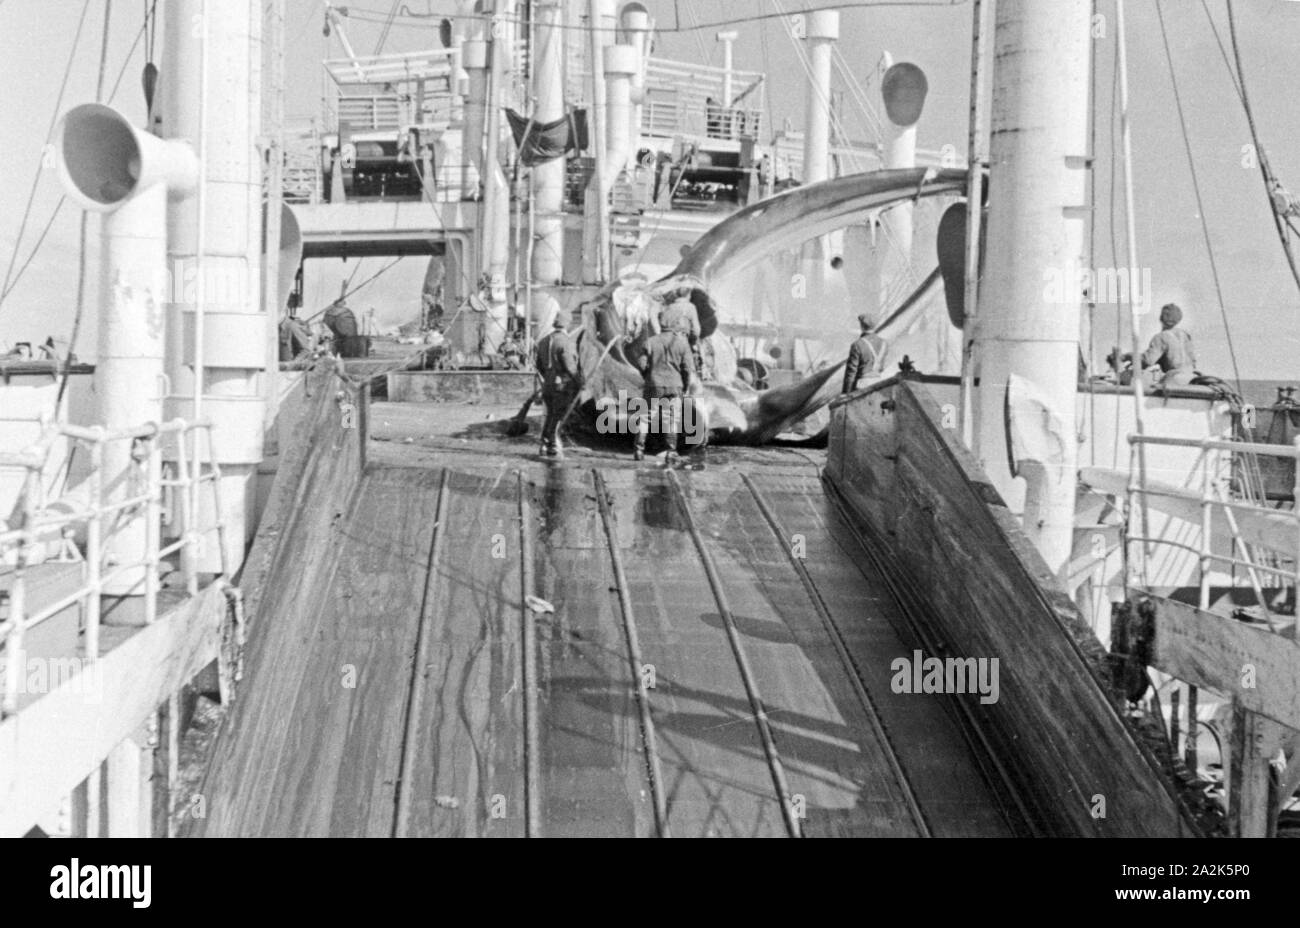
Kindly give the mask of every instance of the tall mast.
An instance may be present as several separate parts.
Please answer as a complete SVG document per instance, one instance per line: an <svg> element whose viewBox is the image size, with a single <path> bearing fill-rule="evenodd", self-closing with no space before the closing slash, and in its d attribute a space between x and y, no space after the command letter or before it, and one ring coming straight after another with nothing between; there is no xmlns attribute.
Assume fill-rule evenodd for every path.
<svg viewBox="0 0 1300 928"><path fill-rule="evenodd" d="M168 203L168 248L173 274L182 274L187 283L183 300L169 317L169 376L172 393L168 415L210 419L220 430L216 461L222 468L221 495L229 570L238 569L253 528L251 513L257 467L263 457L268 321L262 299L261 237L257 222L262 206L262 180L257 138L261 118L262 10L257 0L174 0L166 7L166 42L160 83L163 136L198 140L201 177L196 197ZM201 571L218 572L221 564L216 540L203 546ZM199 493L192 487L191 512L200 504ZM212 524L211 513L199 513L201 522Z"/></svg>
<svg viewBox="0 0 1300 928"><path fill-rule="evenodd" d="M532 194L535 217L535 228L530 271L534 285L541 289L534 297L539 305L531 308L534 322L539 326L546 326L557 307L555 290L562 282L564 265L564 218L562 213L566 162L562 157L532 166ZM540 0L536 5L536 44L533 76L535 101L533 119L540 124L552 122L564 116L563 60L564 38L563 8L559 0Z"/></svg>
<svg viewBox="0 0 1300 928"><path fill-rule="evenodd" d="M278 407L279 318L285 307L280 304L280 283L281 215L283 198L284 78L284 0L271 0L268 6L264 29L268 52L267 90L264 135L267 161L263 297L268 326L268 355L264 388L267 399L267 421L273 423ZM268 444L275 445L275 429L269 429ZM268 451L278 452L278 445Z"/></svg>
<svg viewBox="0 0 1300 928"><path fill-rule="evenodd" d="M1072 550L1077 463L1076 404L1081 293L1072 292L1070 269L1079 267L1083 256L1086 209L1091 0L999 0L996 17L994 85L990 150L992 199L989 219L987 265L980 291L980 322L977 343L980 382L977 405L977 453L986 472L1013 511L1022 511L1025 530L1054 572L1066 567ZM1055 290L1044 283L1055 273L1067 281ZM1010 471L1013 454L1019 478Z"/></svg>
<svg viewBox="0 0 1300 928"><path fill-rule="evenodd" d="M968 154L969 181L967 190L966 253L964 280L964 312L961 361L961 415L963 443L970 449L974 441L974 360L972 348L976 332L981 267L980 263L983 213L984 169L988 160L988 100L984 91L987 81L988 49L996 0L974 0L973 23Z"/></svg>

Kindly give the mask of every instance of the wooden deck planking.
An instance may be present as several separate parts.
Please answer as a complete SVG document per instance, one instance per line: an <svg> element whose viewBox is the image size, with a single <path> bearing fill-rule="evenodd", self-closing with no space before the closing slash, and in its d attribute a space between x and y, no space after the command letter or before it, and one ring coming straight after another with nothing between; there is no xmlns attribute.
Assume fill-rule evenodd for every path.
<svg viewBox="0 0 1300 928"><path fill-rule="evenodd" d="M653 811L634 685L606 537L589 472L549 467L531 488L536 593L555 607L554 614L538 614L542 815L546 836L653 836Z"/></svg>
<svg viewBox="0 0 1300 928"><path fill-rule="evenodd" d="M774 730L775 741L793 794L802 798L806 835L902 837L919 834L889 765L884 745L878 744L865 707L857 700L848 669L839 657L784 546L765 521L751 493L734 474L703 474L684 482L695 519L710 548ZM715 609L701 618L713 624L720 621ZM872 618L871 607L865 608L863 618Z"/></svg>
<svg viewBox="0 0 1300 928"><path fill-rule="evenodd" d="M516 479L503 467L451 471L450 498L443 553L433 581L434 600L428 605L432 646L424 718L415 721L412 736L420 739L413 777L412 836L523 836L525 828L521 635L522 605Z"/></svg>
<svg viewBox="0 0 1300 928"><path fill-rule="evenodd" d="M406 467L395 461L368 469L351 508L295 572L286 563L272 580L293 603L255 636L236 714L242 718L212 767L208 834L381 835L392 831L407 702L442 469L449 471L450 510L424 616L431 645L423 715L411 721L416 753L410 781L413 835L523 835L525 782L521 634L523 623L517 474L498 458L448 452ZM538 634L542 834L654 834L646 760L609 554L588 468L546 466L517 460L527 476L532 512L534 592L556 608L534 618ZM785 827L752 713L709 586L670 489L659 470L613 466L605 471L645 661L657 677L648 697L659 741L673 835L784 835ZM769 713L793 792L807 797L806 832L812 834L907 834L915 831L844 666L800 579L733 467L679 475L726 590ZM892 596L860 561L813 475L759 467L756 481L787 530L805 534L807 567L861 667L936 834L1005 834L1008 829L968 755L960 730L934 700L889 693L889 660L908 652L895 629ZM344 665L357 668L356 689L341 685Z"/></svg>
<svg viewBox="0 0 1300 928"><path fill-rule="evenodd" d="M785 477L757 474L753 480L787 533L803 535L807 546L804 562L833 620L843 634L847 648L935 837L1008 836L1013 834L951 711L943 705L944 696L893 693L891 661L899 656L910 657L914 648L901 610L824 492L816 473L805 476Z"/></svg>
<svg viewBox="0 0 1300 928"><path fill-rule="evenodd" d="M637 616L644 661L654 667L656 685L650 694L651 713L658 731L670 827L674 836L783 836L785 829L761 743L732 653L721 626L702 620L716 606L682 517L661 475L644 472L607 471L623 560Z"/></svg>

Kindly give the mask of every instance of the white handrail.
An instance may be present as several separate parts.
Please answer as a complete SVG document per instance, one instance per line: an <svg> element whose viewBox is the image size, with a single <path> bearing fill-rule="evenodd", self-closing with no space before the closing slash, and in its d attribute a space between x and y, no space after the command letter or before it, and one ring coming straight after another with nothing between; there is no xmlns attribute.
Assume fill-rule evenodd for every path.
<svg viewBox="0 0 1300 928"><path fill-rule="evenodd" d="M1136 543L1142 559L1141 577L1145 577L1149 545L1158 544L1191 550L1197 555L1199 568L1200 608L1208 609L1209 573L1215 563L1245 568L1251 585L1271 630L1278 631L1260 581L1260 575L1265 574L1280 578L1289 577L1296 590L1300 590L1300 436L1289 445L1246 442L1209 438L1201 439L1158 436L1131 432L1127 440L1134 451L1144 445L1189 448L1201 451L1198 462L1202 472L1200 493L1166 486L1147 488L1144 475L1133 469L1127 486L1125 516L1125 558L1130 559L1129 546ZM1288 512L1228 499L1220 486L1221 479L1211 473L1212 459L1217 460L1211 451L1288 458L1297 462L1293 492L1293 509ZM1174 539L1155 537L1148 531L1132 532L1131 522L1137 500L1144 502L1150 498L1177 499L1200 506L1200 543L1197 549ZM1292 570L1288 572L1252 560L1244 536L1233 512L1242 514L1244 518L1290 516L1296 527L1295 547L1292 553ZM1215 553L1212 546L1213 514L1216 506L1222 511L1232 542L1230 550L1239 555Z"/></svg>
<svg viewBox="0 0 1300 928"><path fill-rule="evenodd" d="M0 718L17 711L26 632L79 601L85 609L85 659L95 661L100 655L100 599L107 585L118 577L144 567L144 610L146 624L157 617L158 569L161 559L179 551L189 594L198 592L194 553L206 533L215 530L222 555L222 572L227 572L220 494L220 467L212 462L206 471L187 467L183 456L187 435L205 431L212 460L212 424L206 421L190 422L178 419L161 425L154 423L113 431L62 424L51 427L36 445L19 454L0 457L0 463L26 468L19 509L20 525L0 534L0 557L12 549L15 553L8 619L0 623L0 642L5 649L6 675L0 705ZM27 575L33 545L82 524L86 525L85 577L79 588L28 614ZM49 448L59 436L88 445L91 463L87 484L89 503L63 512L38 503L37 491ZM103 570L103 519L143 506L146 513L146 546L141 558ZM104 501L104 487L110 482L103 473L104 446L111 441L144 442L144 453L132 466L142 471L145 490L125 499ZM163 546L161 532L163 487L178 487L185 533L180 540ZM161 437L175 434L182 456L175 478L163 478ZM198 490L202 484L211 484L215 521L210 526L196 527Z"/></svg>

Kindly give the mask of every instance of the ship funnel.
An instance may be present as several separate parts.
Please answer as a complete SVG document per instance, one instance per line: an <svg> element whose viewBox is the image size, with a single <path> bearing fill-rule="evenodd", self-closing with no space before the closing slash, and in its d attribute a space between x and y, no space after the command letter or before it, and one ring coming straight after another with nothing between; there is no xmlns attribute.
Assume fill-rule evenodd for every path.
<svg viewBox="0 0 1300 928"><path fill-rule="evenodd" d="M140 191L161 183L174 195L191 191L197 182L198 161L188 143L160 139L135 127L118 111L102 104L83 104L63 115L56 130L55 141L60 179L69 197L84 209L97 212L111 212Z"/></svg>
<svg viewBox="0 0 1300 928"><path fill-rule="evenodd" d="M881 90L888 117L891 123L900 128L913 127L920 119L928 91L928 82L923 69L909 62L900 62L889 67L882 80Z"/></svg>

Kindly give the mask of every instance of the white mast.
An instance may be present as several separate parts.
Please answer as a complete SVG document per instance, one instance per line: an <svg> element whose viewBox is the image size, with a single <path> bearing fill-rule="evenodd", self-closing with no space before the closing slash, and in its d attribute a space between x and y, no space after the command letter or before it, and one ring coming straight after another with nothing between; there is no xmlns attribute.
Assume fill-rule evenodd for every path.
<svg viewBox="0 0 1300 928"><path fill-rule="evenodd" d="M588 48L591 72L591 88L589 120L594 171L584 197L583 282L589 284L603 283L608 277L610 250L610 236L608 195L622 166L621 162L611 163L608 141L613 131L607 97L603 49L614 43L615 9L614 0L590 0L588 21L591 29ZM631 119L624 114L620 118Z"/></svg>
<svg viewBox="0 0 1300 928"><path fill-rule="evenodd" d="M532 166L532 191L535 229L530 272L533 284L539 289L534 291L534 306L529 309L534 325L540 328L548 325L558 307L555 290L564 278L564 230L563 203L566 163L563 157ZM536 25L536 44L534 64L534 121L539 124L556 121L564 115L563 67L564 31L563 9L559 0L541 0L535 5Z"/></svg>
<svg viewBox="0 0 1300 928"><path fill-rule="evenodd" d="M483 160L483 210L484 272L489 282L488 316L481 334L481 349L488 353L495 352L504 338L508 315L505 278L509 260L509 185L501 165L500 151L501 123L512 52L510 47L514 34L514 0L497 0L497 10L490 27L488 45L488 101L484 122L486 133Z"/></svg>
<svg viewBox="0 0 1300 928"><path fill-rule="evenodd" d="M835 10L821 10L806 14L806 34L810 71L804 151L803 183L810 184L826 180L829 176L829 142L833 43L839 38L839 13Z"/></svg>
<svg viewBox="0 0 1300 928"><path fill-rule="evenodd" d="M734 98L734 44L740 35L737 30L717 32L716 40L723 45L723 85L721 105L725 108L730 109Z"/></svg>
<svg viewBox="0 0 1300 928"><path fill-rule="evenodd" d="M218 459L222 469L221 493L228 569L238 569L253 528L254 479L263 454L265 403L263 384L267 363L268 321L261 295L262 276L261 245L262 177L256 144L261 114L261 4L255 0L174 0L166 7L166 41L160 88L163 136L195 140L201 156L201 181L197 197L168 204L169 255L173 272L187 281L184 297L169 317L169 373L172 391L171 416L202 416L214 422ZM215 539L204 546L199 571L217 572L221 565ZM211 514L200 513L200 521L211 524Z"/></svg>
<svg viewBox="0 0 1300 928"><path fill-rule="evenodd" d="M1091 0L1000 0L997 6L991 148L991 200L986 271L980 292L978 421L977 452L982 465L1013 511L1023 511L1025 529L1053 571L1067 565L1072 547L1077 469L1076 406L1081 293L1055 292L1047 284L1052 274L1065 275L1082 260L1087 178L1086 162L1090 65ZM1009 459L1014 453L1023 484L1011 473ZM1010 401L1011 435L1004 418Z"/></svg>

